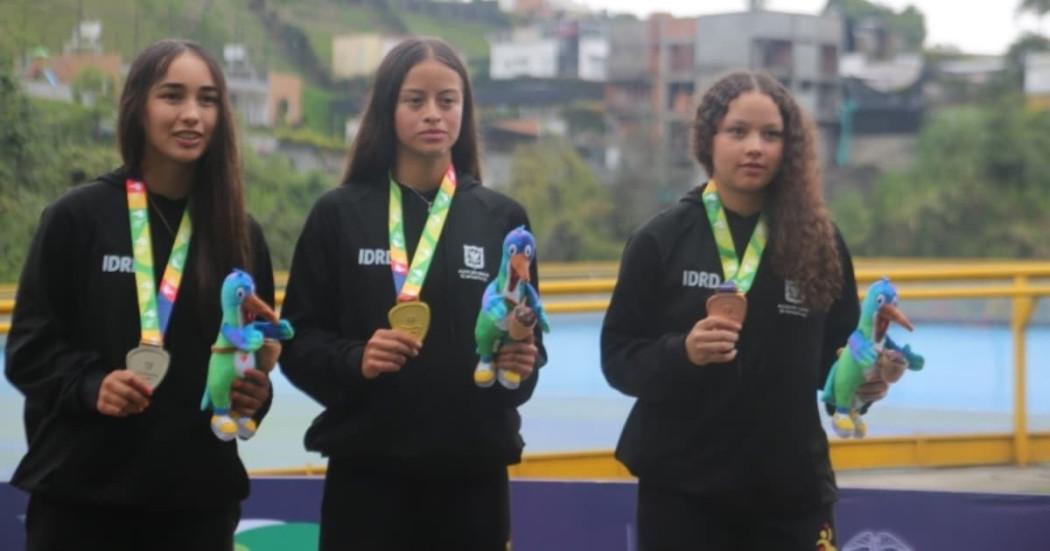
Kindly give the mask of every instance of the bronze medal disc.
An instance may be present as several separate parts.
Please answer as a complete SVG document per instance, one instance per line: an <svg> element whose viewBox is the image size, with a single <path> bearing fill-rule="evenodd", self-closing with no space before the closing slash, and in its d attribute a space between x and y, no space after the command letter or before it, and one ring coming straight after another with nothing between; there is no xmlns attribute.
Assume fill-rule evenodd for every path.
<svg viewBox="0 0 1050 551"><path fill-rule="evenodd" d="M747 309L747 300L745 295L737 292L724 292L720 293L716 293L709 297L706 303L707 312L709 316L729 319L737 322L742 325L746 317Z"/></svg>

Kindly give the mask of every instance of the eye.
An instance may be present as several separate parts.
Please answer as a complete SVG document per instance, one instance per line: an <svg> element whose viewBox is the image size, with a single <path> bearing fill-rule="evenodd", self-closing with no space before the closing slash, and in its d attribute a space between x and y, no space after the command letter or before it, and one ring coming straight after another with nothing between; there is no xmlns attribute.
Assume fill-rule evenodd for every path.
<svg viewBox="0 0 1050 551"><path fill-rule="evenodd" d="M524 249L524 251L525 255L531 259L533 255L533 247L530 245L526 245Z"/></svg>
<svg viewBox="0 0 1050 551"><path fill-rule="evenodd" d="M238 299L242 299L245 298L246 294L244 289L239 287L236 291L236 295Z"/></svg>
<svg viewBox="0 0 1050 551"><path fill-rule="evenodd" d="M508 248L508 252L511 256L512 255L516 254L518 249L516 244L510 244Z"/></svg>
<svg viewBox="0 0 1050 551"><path fill-rule="evenodd" d="M876 301L877 305L881 307L885 304L885 299L884 295L879 294L878 296L877 294Z"/></svg>

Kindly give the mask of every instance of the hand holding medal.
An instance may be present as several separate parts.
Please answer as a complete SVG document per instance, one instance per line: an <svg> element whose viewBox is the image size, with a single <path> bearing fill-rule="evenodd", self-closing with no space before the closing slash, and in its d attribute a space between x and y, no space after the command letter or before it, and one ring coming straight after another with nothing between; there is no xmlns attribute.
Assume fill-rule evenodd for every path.
<svg viewBox="0 0 1050 551"><path fill-rule="evenodd" d="M163 347L163 336L166 331L182 279L182 273L186 263L192 232L188 209L183 214L163 277L159 294L154 283L154 271L150 230L147 206L146 185L139 181L128 179L125 185L128 202L137 296L140 314L140 345L127 353L125 363L127 370L137 375L154 390L159 386L167 373L171 357Z"/></svg>
<svg viewBox="0 0 1050 551"><path fill-rule="evenodd" d="M369 380L385 372L393 372L399 370L409 358L417 356L428 331L431 317L430 307L420 300L421 289L436 251L441 232L448 215L457 185L456 175L453 166L449 165L430 210L410 265L407 253L402 206L402 195L399 185L391 178L389 184L389 239L391 268L397 303L387 312L391 330L378 329L367 343L362 362L362 374Z"/></svg>
<svg viewBox="0 0 1050 551"><path fill-rule="evenodd" d="M759 263L767 241L767 224L764 214L759 220L747 245L742 259L738 259L723 207L717 191L717 182L710 180L704 190L701 198L717 245L725 281L706 302L706 317L695 324L686 339L685 345L688 358L693 363L699 365L728 362L736 357L736 344L747 313L748 304L746 296L754 281Z"/></svg>

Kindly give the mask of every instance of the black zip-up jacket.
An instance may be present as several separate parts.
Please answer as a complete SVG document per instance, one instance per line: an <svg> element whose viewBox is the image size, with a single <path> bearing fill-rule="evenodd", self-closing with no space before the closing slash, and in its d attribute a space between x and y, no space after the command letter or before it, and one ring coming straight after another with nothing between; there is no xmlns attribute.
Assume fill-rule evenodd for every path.
<svg viewBox="0 0 1050 551"><path fill-rule="evenodd" d="M476 387L472 376L478 360L475 350L474 328L485 286L497 275L503 239L509 230L529 222L519 203L462 175L420 296L431 308L432 321L419 356L408 360L400 372L382 374L368 381L360 371L365 344L378 328L388 328L387 313L397 300L387 254L389 190L385 177L335 188L319 199L308 218L296 248L282 313L296 328L296 337L285 344L280 365L289 379L326 408L305 434L306 449L396 470L456 472L519 462L523 444L517 407L529 399L538 380L538 370L515 391L497 385L486 389ZM405 236L410 261L426 218L428 205L420 195L402 185ZM538 368L546 358L537 330ZM536 262L531 266L533 283L538 285Z"/></svg>
<svg viewBox="0 0 1050 551"><path fill-rule="evenodd" d="M748 297L748 313L738 341L736 359L726 364L696 366L687 359L683 341L695 323L706 316L706 300L724 278L714 237L697 189L641 227L627 244L614 294L603 324L601 343L603 371L611 386L637 399L622 432L616 455L634 474L649 481L736 506L761 509L799 508L835 501L837 492L816 400L838 348L845 345L860 316L851 258L836 231L844 278L842 293L826 313L804 307L797 286L775 275L768 254L764 255ZM730 212L727 217L739 256L748 241L759 216L739 217Z"/></svg>
<svg viewBox="0 0 1050 551"><path fill-rule="evenodd" d="M119 170L67 192L44 211L21 275L10 334L7 343L6 376L25 396L25 427L29 446L11 481L21 489L71 503L143 506L162 510L218 506L248 496L248 479L233 442L220 442L209 428L210 413L200 411L211 344L215 340L221 317L217 288L214 297L201 297L196 283L194 246L199 234L193 235L187 264L164 343L171 356L170 368L145 412L120 419L99 414L95 405L102 380L108 372L124 367L125 353L139 344L140 329L125 185L125 172ZM259 296L272 304L273 284L271 262L260 228L252 221L253 272ZM155 278L159 282L175 239L150 210ZM150 194L150 200L175 230L187 203Z"/></svg>

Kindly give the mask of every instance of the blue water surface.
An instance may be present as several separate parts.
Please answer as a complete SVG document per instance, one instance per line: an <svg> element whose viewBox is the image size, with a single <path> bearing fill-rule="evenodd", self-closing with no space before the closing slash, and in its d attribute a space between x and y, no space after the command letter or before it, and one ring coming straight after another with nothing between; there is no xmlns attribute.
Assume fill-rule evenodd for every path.
<svg viewBox="0 0 1050 551"><path fill-rule="evenodd" d="M868 415L871 435L892 435L1003 432L1011 431L1013 399L1013 344L1009 328L1003 325L929 324L920 324L914 333L890 331L897 342L908 343L926 358L925 370L907 374ZM552 332L545 338L550 360L541 371L539 384L532 400L521 408L526 452L536 453L607 449L613 448L633 400L608 387L601 373L599 355L600 314L566 314L552 316ZM324 458L302 449L302 435L321 407L293 387L278 371L273 376L275 403L256 438L240 446L247 467L254 469L324 464ZM1040 326L1027 330L1027 375L1029 426L1032 431L1050 431L1050 327ZM0 388L0 480L7 480L25 449L20 394L3 379Z"/></svg>

